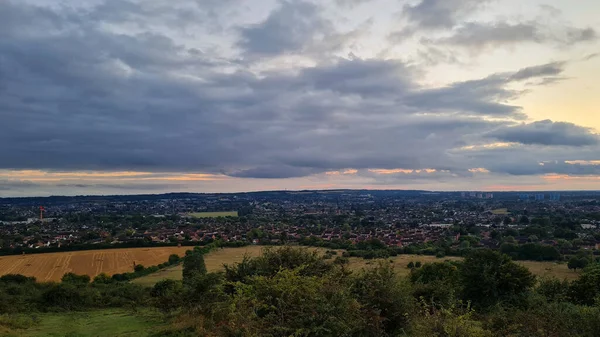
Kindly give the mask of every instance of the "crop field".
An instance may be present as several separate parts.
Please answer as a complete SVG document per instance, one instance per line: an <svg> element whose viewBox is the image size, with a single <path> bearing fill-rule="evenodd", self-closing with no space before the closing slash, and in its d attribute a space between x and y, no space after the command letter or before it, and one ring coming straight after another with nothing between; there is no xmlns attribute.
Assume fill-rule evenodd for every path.
<svg viewBox="0 0 600 337"><path fill-rule="evenodd" d="M437 258L433 256L421 255L400 255L386 259L367 260L360 258L350 258L349 268L356 271L375 266L380 262L391 263L396 271L401 276L406 276L411 272L407 267L408 263L420 261L422 263L440 262L446 260L460 260L463 258L457 257L451 257ZM231 248L226 248L211 252L205 256L206 267L209 272L213 272L223 270L223 264L234 264L242 261L244 255L255 256L259 256L264 247L260 246L247 246L249 247ZM515 262L525 266L533 273L538 276L572 280L578 277L579 273L569 270L566 263L561 264L553 262L517 261ZM182 279L182 267L179 265L173 267L167 268L155 273L133 280L132 282L148 286L152 286L157 282L164 279ZM312 249L318 249L324 253L325 249L319 248L309 248ZM338 251L338 256L341 256L342 251Z"/></svg>
<svg viewBox="0 0 600 337"><path fill-rule="evenodd" d="M78 274L85 274L93 277L101 273L113 274L133 271L133 263L149 266L166 262L170 254L177 254L182 257L190 247L157 247L155 248L134 248L36 254L6 256L0 257L0 275L11 274L22 274L28 276L34 276L39 281L59 281L64 274L70 272ZM246 254L250 256L259 256L264 246L248 246L244 247L219 249L206 255L205 260L208 271L212 272L222 270L224 264L232 264L240 262ZM577 278L579 274L568 269L565 263L527 261L517 261L539 276L573 279ZM436 258L432 256L418 255L401 255L382 260L392 264L400 275L406 275L410 272L405 266L411 261L425 263L446 260L460 260L456 257ZM174 266L132 281L141 284L152 285L163 279L181 279L181 266ZM359 258L350 258L350 269L357 270L376 265L380 260L367 260Z"/></svg>
<svg viewBox="0 0 600 337"><path fill-rule="evenodd" d="M52 253L6 256L0 257L0 275L11 274L19 274L36 277L37 281L59 281L65 273L72 272L76 274L85 274L93 277L101 273L113 274L133 271L133 262L147 266L156 265L167 261L170 254L177 254L182 257L192 247L157 247L153 248L133 248L83 251Z"/></svg>
<svg viewBox="0 0 600 337"><path fill-rule="evenodd" d="M188 213L188 216L196 218L208 218L225 217L229 216L233 217L237 217L239 212L235 211L228 211L226 212L198 212Z"/></svg>

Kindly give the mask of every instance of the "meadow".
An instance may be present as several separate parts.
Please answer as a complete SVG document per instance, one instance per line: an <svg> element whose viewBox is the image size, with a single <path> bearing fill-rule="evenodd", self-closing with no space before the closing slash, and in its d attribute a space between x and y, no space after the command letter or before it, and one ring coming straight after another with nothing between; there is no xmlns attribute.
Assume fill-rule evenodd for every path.
<svg viewBox="0 0 600 337"><path fill-rule="evenodd" d="M496 209L491 211L492 214L497 215L510 215L511 213L509 212L507 208L502 208L500 209Z"/></svg>
<svg viewBox="0 0 600 337"><path fill-rule="evenodd" d="M188 213L187 215L194 218L208 218L225 217L229 216L233 217L237 217L239 212L235 211L228 211L226 212L198 212Z"/></svg>
<svg viewBox="0 0 600 337"><path fill-rule="evenodd" d="M0 257L0 276L8 274L19 274L36 277L37 281L59 281L65 273L85 274L93 277L101 273L105 273L110 275L127 272L132 272L134 263L143 265L147 267L166 262L170 254L176 254L182 257L190 247L155 247L151 248L135 248L113 249L66 252L38 254L32 254L5 256Z"/></svg>
<svg viewBox="0 0 600 337"><path fill-rule="evenodd" d="M446 260L463 260L459 257L452 257L436 258L435 256L421 255L400 255L384 259L377 259L369 260L356 257L349 258L349 268L356 271L373 266L380 262L391 263L398 274L404 276L409 274L410 270L407 266L409 262L418 262L425 263L438 262ZM223 264L233 264L241 262L244 255L253 256L259 256L264 246L246 246L248 247L230 248L219 249L210 253L205 256L205 262L208 272L223 271ZM569 270L566 263L527 261L516 261L516 263L523 265L536 275L542 277L555 277L559 279L565 279L572 280L578 277L580 273ZM134 283L150 286L163 279L174 279L178 280L182 279L182 268L180 264L131 281ZM322 253L326 249L319 248L308 248L311 249L317 249ZM338 251L337 256L341 256L342 251Z"/></svg>
<svg viewBox="0 0 600 337"><path fill-rule="evenodd" d="M150 336L165 325L163 318L160 314L152 310L139 310L135 312L121 309L110 309L106 310L97 310L86 312L44 313L9 315L0 315L0 336L13 337L61 337L65 336L82 337L111 337L115 336L130 337Z"/></svg>

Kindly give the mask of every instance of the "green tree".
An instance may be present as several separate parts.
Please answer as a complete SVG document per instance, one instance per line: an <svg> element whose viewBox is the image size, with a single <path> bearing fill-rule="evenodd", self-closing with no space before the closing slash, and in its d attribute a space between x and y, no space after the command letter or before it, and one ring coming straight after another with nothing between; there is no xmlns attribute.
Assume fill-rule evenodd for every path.
<svg viewBox="0 0 600 337"><path fill-rule="evenodd" d="M183 269L182 273L184 282L191 280L194 276L199 275L205 275L207 272L203 254L197 252L193 252L186 255L183 260Z"/></svg>
<svg viewBox="0 0 600 337"><path fill-rule="evenodd" d="M571 299L575 302L580 304L591 305L598 304L600 293L600 263L594 263L585 268L583 272L579 278L571 283L570 291L569 291Z"/></svg>
<svg viewBox="0 0 600 337"><path fill-rule="evenodd" d="M526 293L530 290L535 283L535 276L525 267L514 263L508 256L492 250L479 250L473 252L466 257L461 268L461 281L463 288L463 293L466 299L471 301L476 305L485 307L493 305L502 300L513 300Z"/></svg>
<svg viewBox="0 0 600 337"><path fill-rule="evenodd" d="M90 276L86 275L79 275L72 273L65 273L61 279L61 282L71 284L88 284L90 281Z"/></svg>
<svg viewBox="0 0 600 337"><path fill-rule="evenodd" d="M171 265L175 264L180 262L181 258L176 254L171 254L168 259L168 263Z"/></svg>
<svg viewBox="0 0 600 337"><path fill-rule="evenodd" d="M183 285L181 281L166 279L156 283L152 289L151 294L153 298L154 304L158 309L165 313L169 313L177 308L182 305L183 299Z"/></svg>
<svg viewBox="0 0 600 337"><path fill-rule="evenodd" d="M93 278L93 283L96 284L109 284L114 282L114 280L110 276L105 273L102 273Z"/></svg>
<svg viewBox="0 0 600 337"><path fill-rule="evenodd" d="M460 262L454 262L446 261L444 262L427 263L418 269L412 269L409 276L410 281L414 284L414 293L415 297L423 300L435 307L448 307L454 304L454 300L461 294Z"/></svg>
<svg viewBox="0 0 600 337"><path fill-rule="evenodd" d="M578 257L574 256L569 259L568 264L567 264L569 269L574 269L572 270L577 271L577 269L581 269L585 268L588 264L589 260L584 257Z"/></svg>
<svg viewBox="0 0 600 337"><path fill-rule="evenodd" d="M366 336L379 336L387 334L394 335L404 330L407 326L409 322L409 317L413 314L415 307L415 302L410 285L405 280L401 280L395 273L393 267L388 263L381 262L374 269L364 270L355 277L351 286L352 292L361 305L363 316L376 325L375 330L370 329L357 335Z"/></svg>

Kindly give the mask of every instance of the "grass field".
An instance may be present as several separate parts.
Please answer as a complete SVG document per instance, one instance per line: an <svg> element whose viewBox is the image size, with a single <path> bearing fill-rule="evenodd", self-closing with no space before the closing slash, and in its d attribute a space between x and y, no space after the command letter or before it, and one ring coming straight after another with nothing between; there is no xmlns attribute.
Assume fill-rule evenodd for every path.
<svg viewBox="0 0 600 337"><path fill-rule="evenodd" d="M239 212L235 211L229 211L227 212L198 212L188 213L188 216L196 218L208 218L225 217L229 216L233 217L237 217Z"/></svg>
<svg viewBox="0 0 600 337"><path fill-rule="evenodd" d="M134 248L99 250L22 255L6 256L0 257L0 275L11 274L19 274L36 277L38 281L59 281L65 273L72 272L78 274L85 274L93 277L101 273L113 274L133 271L133 262L147 266L156 265L167 261L170 254L177 254L182 257L191 247L158 247L154 248Z"/></svg>
<svg viewBox="0 0 600 337"><path fill-rule="evenodd" d="M218 249L218 250L211 252L205 256L205 263L208 271L213 272L223 270L223 264L232 264L241 262L245 254L252 256L258 256L264 247L260 246L246 246L248 247L230 248ZM131 282L135 283L150 286L163 279L182 279L182 265L177 265L140 278L135 279Z"/></svg>
<svg viewBox="0 0 600 337"><path fill-rule="evenodd" d="M87 312L51 313L39 313L27 315L5 316L0 321L0 336L39 337L111 337L115 336L124 337L138 337L149 336L155 333L164 325L159 314L155 312L146 310L135 312L114 309ZM11 321L19 322L16 327Z"/></svg>
<svg viewBox="0 0 600 337"><path fill-rule="evenodd" d="M492 214L497 215L507 215L512 214L506 208L502 208L500 209L496 209L491 211Z"/></svg>
<svg viewBox="0 0 600 337"><path fill-rule="evenodd" d="M402 276L407 276L411 270L406 267L410 261L425 263L438 262L446 260L460 260L463 258L457 257L453 257L437 258L433 256L421 255L399 255L399 256L378 260L367 260L360 258L350 258L350 269L357 270L374 266L381 261L391 261L397 273ZM233 264L242 261L244 254L251 256L259 256L264 247L260 246L247 246L249 247L231 248L226 248L211 252L205 256L205 261L208 271L211 272L223 270L223 264ZM550 262L522 261L517 261L517 263L524 265L533 273L538 276L547 277L555 277L561 280L565 278L570 280L578 278L579 274L568 269L567 265ZM163 279L182 279L182 267L179 265L173 267L164 269L156 273L133 280L134 283L150 286ZM318 249L323 251L326 249Z"/></svg>

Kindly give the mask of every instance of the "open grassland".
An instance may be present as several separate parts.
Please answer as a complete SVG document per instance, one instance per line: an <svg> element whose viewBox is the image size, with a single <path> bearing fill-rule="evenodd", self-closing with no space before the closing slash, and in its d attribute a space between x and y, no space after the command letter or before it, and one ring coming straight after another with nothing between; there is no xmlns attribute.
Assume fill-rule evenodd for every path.
<svg viewBox="0 0 600 337"><path fill-rule="evenodd" d="M407 267L408 263L420 261L422 263L440 262L446 260L460 260L463 258L457 257L451 257L437 258L433 256L421 255L399 255L399 256L381 259L368 260L354 257L349 259L350 261L349 268L355 271L375 266L380 262L391 263L398 274L402 276L408 275L411 271ZM210 253L204 257L208 272L223 271L223 264L233 264L241 262L245 254L251 256L259 256L264 247L260 246L247 246L249 247L231 248L226 248L217 250ZM516 262L525 266L533 273L538 276L545 277L555 277L559 279L567 279L572 280L577 278L579 274L573 271L569 270L565 263L561 264L553 262L519 261ZM178 280L182 278L182 265L177 265L143 277L133 280L132 282L148 286L152 286L157 282L164 279L176 279ZM319 251L323 252L327 249L318 248ZM338 251L338 256L341 256L342 251Z"/></svg>
<svg viewBox="0 0 600 337"><path fill-rule="evenodd" d="M497 215L507 215L511 214L508 210L507 208L502 208L500 209L496 209L491 211L492 214Z"/></svg>
<svg viewBox="0 0 600 337"><path fill-rule="evenodd" d="M3 316L0 320L0 336L39 337L67 336L88 337L134 337L149 336L157 332L165 324L161 322L161 317L158 313L147 310L135 312L114 309L112 310L105 310L85 312L47 313L25 315Z"/></svg>
<svg viewBox="0 0 600 337"><path fill-rule="evenodd" d="M417 255L400 255L384 259L378 259L368 260L356 257L351 257L349 267L353 270L359 270L375 266L380 262L389 263L393 266L395 271L402 276L406 276L410 273L410 269L406 267L410 261L415 262L420 261L422 264L436 262L441 262L445 260L461 260L461 258L457 257L436 258L435 256Z"/></svg>
<svg viewBox="0 0 600 337"><path fill-rule="evenodd" d="M211 252L205 256L205 262L208 272L214 272L223 270L223 264L233 264L241 262L246 254L247 255L252 257L259 256L264 247L260 246L245 246L247 247L230 248L218 249ZM182 279L182 265L178 265L172 267L163 269L155 273L139 278L133 280L132 282L134 283L151 286L163 279Z"/></svg>
<svg viewBox="0 0 600 337"><path fill-rule="evenodd" d="M518 263L526 267L534 274L541 277L553 277L561 280L565 279L572 280L576 279L580 276L579 271L576 272L568 269L567 263L548 262L526 261L515 261Z"/></svg>
<svg viewBox="0 0 600 337"><path fill-rule="evenodd" d="M251 257L259 256L265 247L263 246L245 246L247 247L228 248L218 249L211 252L204 257L206 266L208 272L213 272L222 271L224 268L224 264L230 265L241 262L246 254ZM178 265L168 268L166 268L155 273L132 280L131 282L148 286L152 286L159 281L165 279L182 279L182 265ZM312 250L318 250L323 252L327 249L319 248L306 248ZM278 247L272 247L275 249ZM339 253L341 256L341 251Z"/></svg>
<svg viewBox="0 0 600 337"><path fill-rule="evenodd" d="M434 262L441 262L447 260L459 261L463 259L459 257L451 257L437 258L433 256L419 255L400 255L395 257L391 257L387 259L366 260L361 258L350 258L350 269L357 270L377 265L378 261L381 261L393 264L394 268L399 275L405 276L409 274L410 270L407 266L410 261L415 262L420 261L422 264ZM566 263L527 261L514 261L528 268L534 275L541 277L553 277L561 280L564 279L572 280L579 277L579 273L569 270Z"/></svg>
<svg viewBox="0 0 600 337"><path fill-rule="evenodd" d="M188 213L188 216L196 218L208 218L225 217L229 216L233 217L237 217L239 212L235 211L229 211L227 212L200 212Z"/></svg>
<svg viewBox="0 0 600 337"><path fill-rule="evenodd" d="M114 274L128 272L132 272L134 262L146 266L157 265L168 260L169 255L176 254L182 257L192 247L155 247L153 248L133 248L98 250L52 253L6 256L0 257L0 275L11 274L19 274L36 277L37 281L59 281L65 273L85 274L93 277L101 273Z"/></svg>
<svg viewBox="0 0 600 337"><path fill-rule="evenodd" d="M37 281L58 281L66 273L85 274L93 277L101 273L113 274L133 271L133 262L147 266L156 265L167 261L170 254L177 254L183 257L191 247L156 247L154 248L134 248L84 251L6 256L0 258L0 275L11 274L19 274L36 277ZM258 256L264 247L260 246L248 246L246 247L218 249L206 255L205 260L208 271L212 272L223 270L223 264L234 264L242 261L244 255L252 256ZM572 279L578 278L578 273L569 270L566 263L526 261L517 261L539 276ZM410 272L406 267L409 261L425 263L446 260L460 260L456 257L437 258L432 256L418 255L400 255L381 260L392 264L400 275L406 275ZM140 284L151 285L162 279L181 279L181 266L173 266L133 281ZM379 260L367 260L359 258L350 258L350 268L356 270L375 265ZM339 251L338 256L343 252Z"/></svg>

